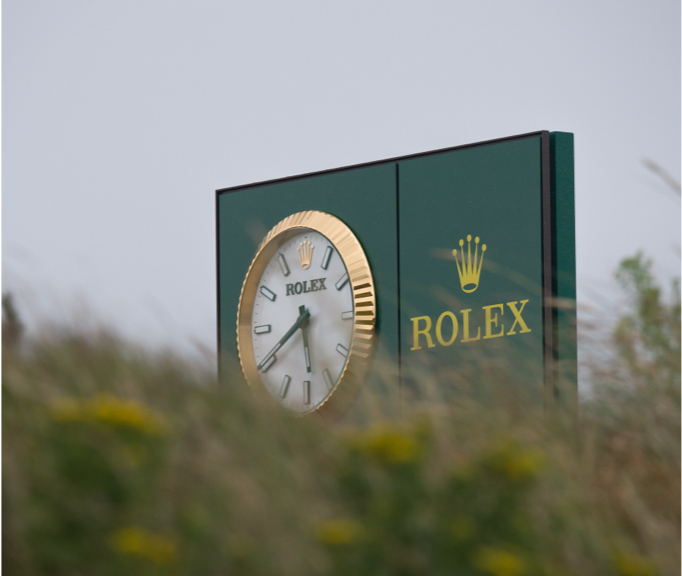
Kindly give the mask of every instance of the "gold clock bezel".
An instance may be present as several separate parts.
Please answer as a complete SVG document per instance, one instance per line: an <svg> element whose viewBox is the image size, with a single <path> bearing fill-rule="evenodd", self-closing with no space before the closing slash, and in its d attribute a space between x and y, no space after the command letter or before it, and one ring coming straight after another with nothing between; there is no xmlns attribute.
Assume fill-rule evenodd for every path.
<svg viewBox="0 0 682 576"><path fill-rule="evenodd" d="M326 237L341 256L349 276L353 298L353 327L350 351L345 366L334 387L323 402L300 415L317 413L326 418L335 419L343 414L361 386L366 373L374 344L376 316L376 302L374 282L368 260L360 243L351 230L337 217L321 211L305 211L290 215L270 230L258 247L245 278L240 295L237 319L237 344L240 363L248 383L254 391L264 389L258 372L253 350L252 335L252 319L253 307L262 275L268 263L286 241L308 230L316 231Z"/></svg>

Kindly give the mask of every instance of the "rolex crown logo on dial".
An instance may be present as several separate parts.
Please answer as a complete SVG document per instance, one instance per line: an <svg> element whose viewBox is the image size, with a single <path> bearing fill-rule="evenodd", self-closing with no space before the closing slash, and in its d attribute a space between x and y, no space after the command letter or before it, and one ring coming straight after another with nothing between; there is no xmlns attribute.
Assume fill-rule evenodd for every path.
<svg viewBox="0 0 682 576"><path fill-rule="evenodd" d="M312 257L315 246L311 244L311 242L307 240L304 240L297 249L299 256L302 269L309 269L311 264Z"/></svg>
<svg viewBox="0 0 682 576"><path fill-rule="evenodd" d="M245 279L239 305L237 335L240 362L251 387L266 390L273 399L291 411L300 414L317 411L326 415L339 415L345 408L362 381L373 342L375 318L375 301L373 280L367 259L358 240L343 222L328 213L310 211L292 215L277 224L268 234L259 247Z"/></svg>

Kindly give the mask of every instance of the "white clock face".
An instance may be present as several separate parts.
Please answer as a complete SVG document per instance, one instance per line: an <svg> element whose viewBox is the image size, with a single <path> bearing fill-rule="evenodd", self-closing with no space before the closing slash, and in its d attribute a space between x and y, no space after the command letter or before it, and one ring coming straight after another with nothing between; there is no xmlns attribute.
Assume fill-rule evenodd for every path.
<svg viewBox="0 0 682 576"><path fill-rule="evenodd" d="M331 242L321 233L303 228L301 233L287 240L268 262L261 276L254 301L251 322L251 336L255 361L260 379L270 394L285 407L297 413L307 413L324 402L337 384L346 364L352 343L354 310L352 289L347 269L340 255Z"/></svg>

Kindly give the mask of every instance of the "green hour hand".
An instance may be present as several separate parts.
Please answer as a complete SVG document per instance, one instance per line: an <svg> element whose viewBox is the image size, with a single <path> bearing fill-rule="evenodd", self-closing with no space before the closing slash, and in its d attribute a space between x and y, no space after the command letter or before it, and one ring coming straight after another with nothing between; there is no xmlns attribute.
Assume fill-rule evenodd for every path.
<svg viewBox="0 0 682 576"><path fill-rule="evenodd" d="M258 370L265 372L270 368L276 359L275 355L281 348L302 325L307 322L310 317L310 312L304 306L300 306L299 311L300 315L296 321L273 348L265 357L257 367Z"/></svg>

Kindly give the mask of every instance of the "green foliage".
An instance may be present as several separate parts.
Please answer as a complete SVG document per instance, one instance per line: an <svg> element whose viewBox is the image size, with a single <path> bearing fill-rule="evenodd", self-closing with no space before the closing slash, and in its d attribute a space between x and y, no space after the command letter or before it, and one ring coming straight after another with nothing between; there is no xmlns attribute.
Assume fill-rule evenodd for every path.
<svg viewBox="0 0 682 576"><path fill-rule="evenodd" d="M680 381L680 303L679 280L673 280L670 298L666 301L651 272L651 261L638 254L623 261L616 275L628 298L628 308L619 321L614 332L615 353L610 362L592 368L593 389L591 398L581 405L582 420L587 423L583 433L583 457L594 514L609 525L626 527L635 551L645 551L656 562L646 561L623 550L614 554L614 562L621 574L677 574L680 570Z"/></svg>
<svg viewBox="0 0 682 576"><path fill-rule="evenodd" d="M679 279L673 280L671 288L671 303L662 301L661 290L656 284L651 271L652 262L639 253L635 256L624 260L617 272L616 277L630 299L631 311L620 319L615 334L619 355L626 364L629 376L638 381L646 382L652 378L659 380L664 379L679 386L680 364L680 328L681 316Z"/></svg>
<svg viewBox="0 0 682 576"><path fill-rule="evenodd" d="M253 396L237 375L219 384L208 369L193 366L169 354L145 352L104 333L58 335L28 343L3 356L3 569L13 575L264 575L274 574L385 575L448 574L484 576L597 575L648 576L679 573L680 480L679 387L679 299L666 305L650 275L649 264L638 256L625 262L619 275L633 300L633 307L617 328L619 367L582 406L579 430L569 431L529 419L509 418L501 409L460 402L459 408L392 422L379 419L373 426L329 425L312 418L295 418Z"/></svg>
<svg viewBox="0 0 682 576"><path fill-rule="evenodd" d="M528 500L546 462L542 450L525 446L507 437L496 440L483 450L458 463L443 459L435 450L437 442L434 429L425 422L410 429L384 427L356 433L347 441L336 476L341 481L342 512L353 516L334 518L321 526L318 537L328 548L334 560L332 574L451 574L544 574L538 566L537 532L532 528L533 522Z"/></svg>

